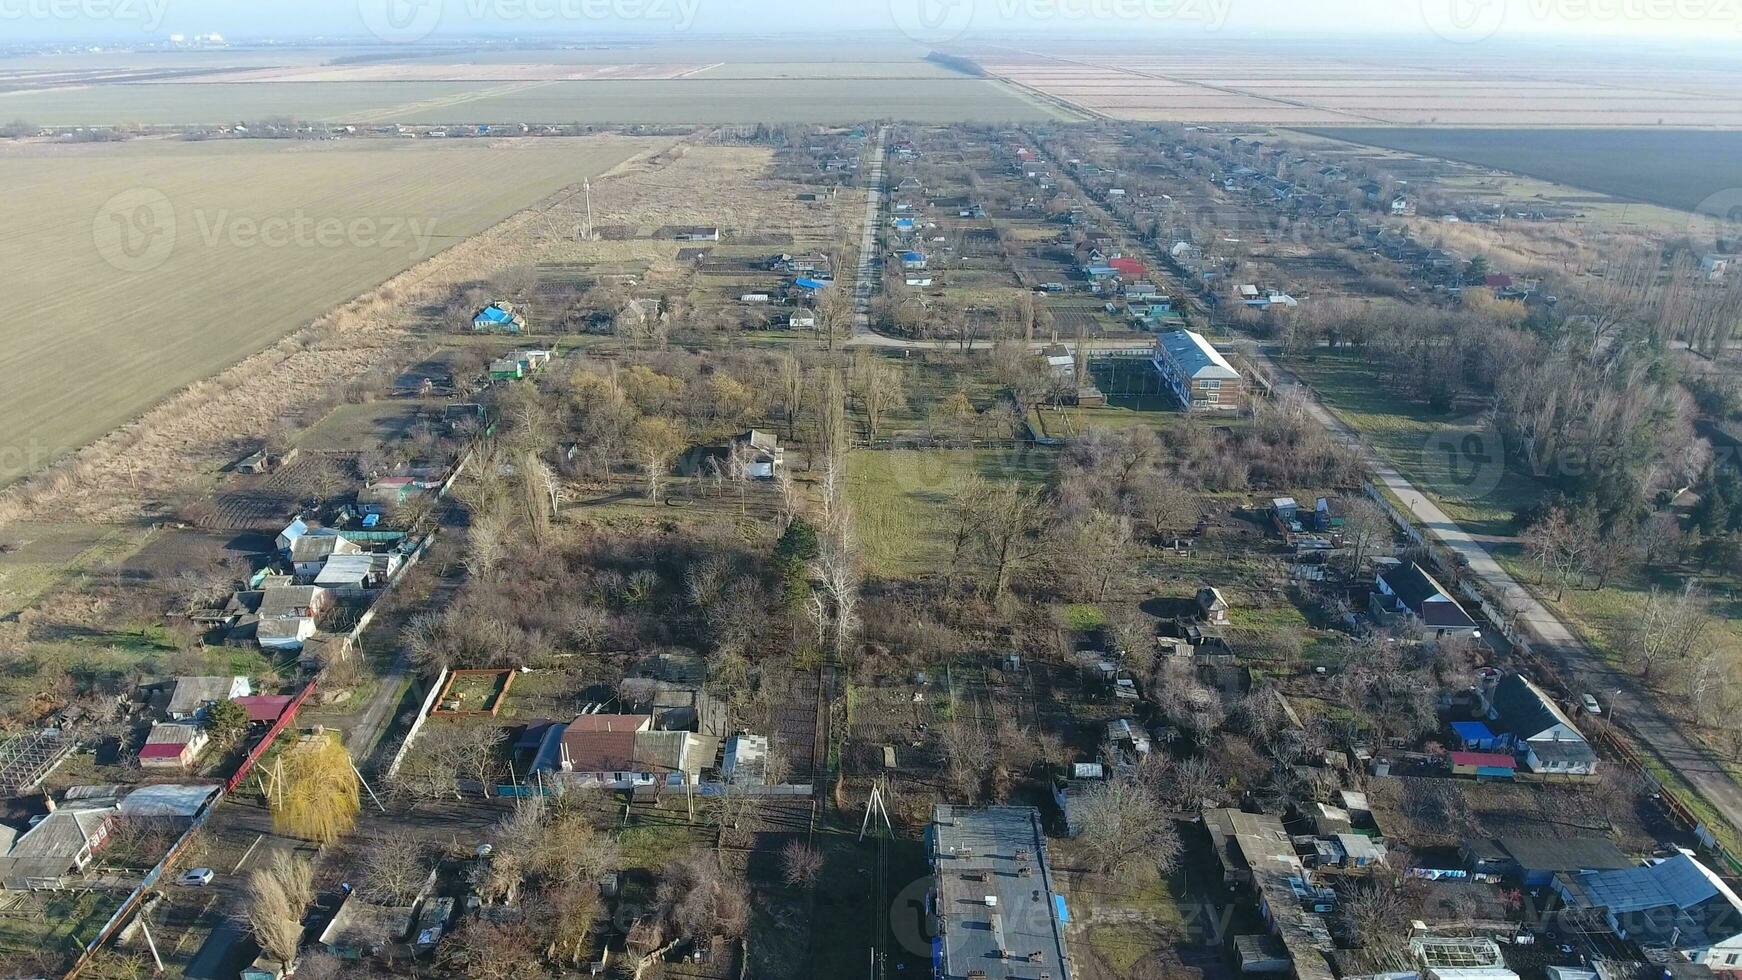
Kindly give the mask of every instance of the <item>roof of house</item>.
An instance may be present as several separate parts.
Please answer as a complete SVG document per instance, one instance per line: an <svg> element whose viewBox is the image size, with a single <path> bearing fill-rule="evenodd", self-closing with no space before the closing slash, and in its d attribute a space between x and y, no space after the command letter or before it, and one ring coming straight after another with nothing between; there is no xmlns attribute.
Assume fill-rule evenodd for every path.
<svg viewBox="0 0 1742 980"><path fill-rule="evenodd" d="M1502 837L1497 842L1521 869L1569 872L1610 870L1632 867L1633 862L1608 839L1588 837L1559 838L1553 837Z"/></svg>
<svg viewBox="0 0 1742 980"><path fill-rule="evenodd" d="M638 771L636 752L638 733L631 731L612 732L598 731L567 731L562 738L562 752L569 769L576 772L609 772Z"/></svg>
<svg viewBox="0 0 1742 980"><path fill-rule="evenodd" d="M354 554L350 555L334 555L327 560L316 577L314 582L318 586L336 586L360 583L366 579L372 570L375 556L368 554Z"/></svg>
<svg viewBox="0 0 1742 980"><path fill-rule="evenodd" d="M1070 976L1062 920L1066 915L1062 900L1055 896L1040 817L1033 807L1007 806L976 808L936 805L930 830L938 909L944 924L935 957L941 967L940 976L963 977L977 969L989 980L1048 975L1061 979Z"/></svg>
<svg viewBox="0 0 1742 980"><path fill-rule="evenodd" d="M1527 743L1530 750L1541 763L1547 764L1560 763L1565 766L1580 766L1592 764L1597 761L1596 753L1583 738L1579 738L1532 741Z"/></svg>
<svg viewBox="0 0 1742 980"><path fill-rule="evenodd" d="M1205 586L1198 589L1197 598L1199 604L1211 608L1229 608L1229 604L1217 587Z"/></svg>
<svg viewBox="0 0 1742 980"><path fill-rule="evenodd" d="M35 858L63 860L69 865L77 854L99 836L104 825L117 814L115 807L62 807L52 812L16 841L5 857L17 859L31 859ZM65 871L65 864L59 870Z"/></svg>
<svg viewBox="0 0 1742 980"><path fill-rule="evenodd" d="M1559 725L1578 731L1571 720L1539 686L1521 674L1513 673L1504 677L1498 682L1491 703L1501 720L1512 732L1528 740Z"/></svg>
<svg viewBox="0 0 1742 980"><path fill-rule="evenodd" d="M653 720L652 716L641 714L584 714L578 716L568 724L567 731L573 733L590 732L634 732L644 730L651 727Z"/></svg>
<svg viewBox="0 0 1742 980"><path fill-rule="evenodd" d="M300 536L291 544L290 557L295 562L307 562L320 560L335 554L354 554L361 551L360 547L336 532L325 529L319 529Z"/></svg>
<svg viewBox="0 0 1742 980"><path fill-rule="evenodd" d="M1238 380L1241 376L1232 366L1201 334L1187 330L1172 330L1159 335L1157 342L1169 359L1176 363L1186 376L1195 380Z"/></svg>
<svg viewBox="0 0 1742 980"><path fill-rule="evenodd" d="M1433 576L1414 562L1407 562L1383 571L1379 576L1399 599L1428 626L1441 628L1464 629L1475 628L1475 622Z"/></svg>
<svg viewBox="0 0 1742 980"><path fill-rule="evenodd" d="M255 695L231 699L246 710L250 722L274 722L281 716L294 698L290 695Z"/></svg>
<svg viewBox="0 0 1742 980"><path fill-rule="evenodd" d="M1495 737L1493 732L1481 721L1459 721L1450 723L1451 730L1466 742L1491 740Z"/></svg>
<svg viewBox="0 0 1742 980"><path fill-rule="evenodd" d="M145 745L172 744L182 745L193 742L201 737L201 730L197 725L173 723L160 723L152 726L146 738Z"/></svg>
<svg viewBox="0 0 1742 980"><path fill-rule="evenodd" d="M313 607L317 602L321 588L314 586L274 586L263 589L258 609L261 620L283 618L299 618L309 616Z"/></svg>
<svg viewBox="0 0 1742 980"><path fill-rule="evenodd" d="M168 711L173 714L183 714L195 712L206 703L227 699L238 691L248 692L247 678L230 676L185 676L176 678L174 690L167 706Z"/></svg>
<svg viewBox="0 0 1742 980"><path fill-rule="evenodd" d="M131 817L167 817L192 818L219 789L217 784L161 784L142 787L134 790L121 799L118 808L120 815Z"/></svg>
<svg viewBox="0 0 1742 980"><path fill-rule="evenodd" d="M1698 948L1742 934L1742 901L1714 872L1686 854L1678 854L1655 864L1575 874L1561 873L1555 879L1573 907L1604 909L1616 917L1625 915L1629 937L1650 945L1671 945L1680 949Z"/></svg>
<svg viewBox="0 0 1742 980"><path fill-rule="evenodd" d="M1512 755L1500 753L1465 751L1454 751L1449 754L1453 766L1474 766L1490 768L1516 768L1516 760Z"/></svg>
<svg viewBox="0 0 1742 980"><path fill-rule="evenodd" d="M139 759L178 759L188 751L191 743L183 742L179 743L152 743L142 746L138 753Z"/></svg>
<svg viewBox="0 0 1742 980"><path fill-rule="evenodd" d="M483 308L475 315L474 319L495 323L501 323L508 322L514 319L516 315L511 304L493 304Z"/></svg>
<svg viewBox="0 0 1742 980"><path fill-rule="evenodd" d="M651 730L653 719L650 715L593 714L578 716L566 726L561 737L562 757L570 769L577 772L644 771L637 768L637 733Z"/></svg>

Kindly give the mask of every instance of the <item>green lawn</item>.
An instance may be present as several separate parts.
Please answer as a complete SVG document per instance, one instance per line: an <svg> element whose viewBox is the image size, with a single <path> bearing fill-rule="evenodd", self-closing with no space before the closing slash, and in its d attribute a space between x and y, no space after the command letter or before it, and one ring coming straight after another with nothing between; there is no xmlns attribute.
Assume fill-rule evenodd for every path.
<svg viewBox="0 0 1742 980"><path fill-rule="evenodd" d="M939 571L948 563L952 537L949 507L955 491L974 475L993 481L1043 482L1052 472L1055 458L1050 450L1035 448L1008 449L856 451L848 459L849 490L859 536L873 573L890 577L916 576Z"/></svg>
<svg viewBox="0 0 1742 980"><path fill-rule="evenodd" d="M1506 460L1497 433L1463 418L1435 413L1426 405L1409 401L1386 388L1374 375L1360 353L1351 350L1317 351L1313 356L1289 358L1287 365L1308 382L1330 409L1365 438L1402 475L1435 500L1449 517L1474 534L1513 535L1513 513L1537 500L1543 491L1541 484Z"/></svg>

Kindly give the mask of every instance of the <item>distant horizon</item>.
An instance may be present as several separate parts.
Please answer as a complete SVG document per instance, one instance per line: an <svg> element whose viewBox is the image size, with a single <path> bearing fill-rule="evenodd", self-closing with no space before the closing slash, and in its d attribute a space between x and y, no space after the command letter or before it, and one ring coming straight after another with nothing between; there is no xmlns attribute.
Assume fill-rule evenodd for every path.
<svg viewBox="0 0 1742 980"><path fill-rule="evenodd" d="M1729 0L883 0L284 0L0 0L0 28L8 47L138 45L164 40L170 35L218 34L239 43L460 43L508 38L616 42L641 36L683 40L745 40L761 38L896 39L924 45L1038 37L1064 42L1113 41L1130 44L1173 39L1264 41L1418 42L1467 51L1475 42L1610 43L1625 47L1728 51L1742 46L1742 4Z"/></svg>
<svg viewBox="0 0 1742 980"><path fill-rule="evenodd" d="M966 33L947 42L928 44L895 30L846 32L781 31L695 32L609 30L569 33L478 29L451 33L439 30L414 42L388 42L365 31L350 33L271 33L243 34L214 30L163 30L152 35L129 30L112 34L21 38L0 47L0 53L18 54L60 48L76 53L94 48L106 50L166 50L219 52L241 48L369 48L410 53L477 45L517 45L526 49L637 46L655 47L710 43L807 42L840 46L823 60L803 51L794 52L788 61L853 60L854 50L869 43L911 47L918 57L929 51L950 52L1006 43L1043 41L1063 45L1101 45L1126 49L1147 43L1188 40L1201 47L1254 42L1356 49L1399 43L1453 53L1475 54L1471 47L1403 30L1352 35L1329 32L1275 31L1229 28L1212 33L1191 26L1155 29L1138 36L1101 33L1064 33L1035 28ZM1685 52L1724 56L1742 63L1742 45L1728 38L1633 37L1566 34L1530 34L1485 38L1483 52L1503 47L1534 50L1601 47L1606 50L1669 55ZM202 44L195 39L211 34L222 36L222 43ZM862 60L879 61L889 52L872 50ZM171 35L181 35L188 39L172 49Z"/></svg>

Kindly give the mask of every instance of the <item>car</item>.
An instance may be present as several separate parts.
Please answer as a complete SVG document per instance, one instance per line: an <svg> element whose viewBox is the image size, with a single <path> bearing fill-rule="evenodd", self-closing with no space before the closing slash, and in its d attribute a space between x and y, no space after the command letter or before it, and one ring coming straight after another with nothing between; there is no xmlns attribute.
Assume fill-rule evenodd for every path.
<svg viewBox="0 0 1742 980"><path fill-rule="evenodd" d="M1594 716L1602 714L1602 710L1596 698L1591 693L1584 693L1581 698L1581 702L1583 709L1586 713Z"/></svg>
<svg viewBox="0 0 1742 980"><path fill-rule="evenodd" d="M179 874L175 880L178 885L194 887L202 887L211 883L216 876L211 868L194 868Z"/></svg>

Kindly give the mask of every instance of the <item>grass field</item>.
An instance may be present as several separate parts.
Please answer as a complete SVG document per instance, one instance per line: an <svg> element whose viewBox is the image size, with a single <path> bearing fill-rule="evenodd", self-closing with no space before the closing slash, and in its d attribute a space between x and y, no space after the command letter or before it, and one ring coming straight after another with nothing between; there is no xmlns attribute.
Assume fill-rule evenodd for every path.
<svg viewBox="0 0 1742 980"><path fill-rule="evenodd" d="M1686 210L1710 211L1700 205L1714 195L1742 186L1742 132L1671 130L1553 130L1340 128L1309 130L1317 135L1515 172L1623 198ZM1725 197L1722 214L1737 202Z"/></svg>
<svg viewBox="0 0 1742 980"><path fill-rule="evenodd" d="M0 338L0 374L11 381L0 394L0 482L9 481L122 424L175 390L216 372L418 262L567 186L612 167L645 146L640 142L594 137L497 145L416 143L136 142L112 145L12 147L0 153L0 179L13 191L0 200L0 261L15 295L29 298L30 314Z"/></svg>
<svg viewBox="0 0 1742 980"><path fill-rule="evenodd" d="M859 451L849 456L849 489L858 531L868 563L875 574L891 576L927 574L948 566L953 532L948 511L954 491L974 475L993 481L1043 482L1050 474L1055 461L1050 450L1019 448L1008 450L929 450Z"/></svg>
<svg viewBox="0 0 1742 980"><path fill-rule="evenodd" d="M680 79L504 82L392 81L328 82L275 81L106 85L68 90L18 93L0 99L0 113L44 126L221 124L279 116L326 122L444 124L491 123L568 124L663 124L850 123L885 117L918 122L1034 122L1063 118L1059 111L996 80L954 75L919 77L910 74L857 77L833 72L810 78L788 65L789 76L757 76L763 65L734 68L748 77L708 76Z"/></svg>
<svg viewBox="0 0 1742 980"><path fill-rule="evenodd" d="M1287 365L1307 381L1331 410L1356 431L1417 488L1433 497L1447 515L1474 534L1510 535L1516 531L1510 523L1515 512L1538 499L1542 488L1530 475L1517 471L1509 460L1496 483L1483 480L1465 484L1454 479L1461 470L1443 464L1437 453L1442 450L1449 433L1461 432L1464 420L1436 415L1424 405L1409 402L1383 387L1356 352L1320 352L1313 358L1291 358Z"/></svg>

